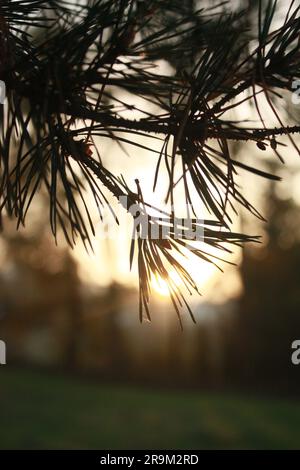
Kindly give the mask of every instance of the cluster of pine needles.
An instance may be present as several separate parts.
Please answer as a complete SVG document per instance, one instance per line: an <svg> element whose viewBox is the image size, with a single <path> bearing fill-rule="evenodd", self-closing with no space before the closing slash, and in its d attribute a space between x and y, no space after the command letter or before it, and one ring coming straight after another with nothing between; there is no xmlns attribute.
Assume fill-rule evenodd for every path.
<svg viewBox="0 0 300 470"><path fill-rule="evenodd" d="M124 146L146 150L157 156L154 188L162 170L168 175L167 201L172 209L169 220L174 220L175 197L174 193L178 180L175 169L181 168L180 182L183 186L187 205L193 208L194 226L199 223L199 207L204 207L211 217L201 221L204 245L210 249L193 248L193 254L203 260L215 263L217 258L209 254L211 248L227 254L236 245L256 241L258 237L232 232L232 216L241 206L259 218L264 218L245 197L236 181L237 173L242 170L273 179L279 178L233 157L232 142L255 145L263 152L267 147L282 161L279 149L281 136L287 136L299 154L294 137L300 130L296 123L288 123L280 116L279 107L285 93L291 93L293 81L300 79L300 8L294 0L284 6L284 12L276 0L244 1L244 7L232 13L231 2L219 2L184 0L88 0L82 1L0 0L0 79L6 83L7 97L5 104L0 106L1 216L16 217L18 226L23 225L34 198L41 190L48 194L50 226L55 239L61 230L71 247L79 237L88 249L95 231L86 194L91 194L101 216L108 203L107 192L118 198L126 196L130 204L139 204L146 216L152 204L144 200L140 183L131 189L123 176L113 173L104 162L99 147L99 138L118 143L120 151L113 156L120 160ZM137 225L129 261L137 259L140 285L140 317L150 316L151 277L168 279L171 300L180 319L183 306L193 317L185 295L199 290L191 276L178 260L177 255L189 249L190 241L183 229L181 238L175 238L175 227L171 225L167 238L140 238ZM260 118L254 127L228 118L228 112L237 111L246 102L251 103ZM274 127L266 127L260 108L261 95L267 103L278 124ZM175 284L168 276L171 267L181 279L180 285ZM148 144L152 139L161 141L161 151L157 152ZM168 64L171 73L163 73L156 65L162 61Z"/></svg>

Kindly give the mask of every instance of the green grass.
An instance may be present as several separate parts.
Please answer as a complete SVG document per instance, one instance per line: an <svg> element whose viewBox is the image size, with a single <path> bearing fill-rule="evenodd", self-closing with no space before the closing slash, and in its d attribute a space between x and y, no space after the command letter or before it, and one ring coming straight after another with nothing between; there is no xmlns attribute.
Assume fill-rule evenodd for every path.
<svg viewBox="0 0 300 470"><path fill-rule="evenodd" d="M109 449L165 449L260 448L266 449L277 448L300 448L300 403L277 400L260 399L193 392L156 391L120 386L105 386L92 382L85 383L80 380L47 375L43 373L14 370L6 366L0 368L0 448L5 449L27 448L32 449L57 449L61 448L76 449L88 448Z"/></svg>

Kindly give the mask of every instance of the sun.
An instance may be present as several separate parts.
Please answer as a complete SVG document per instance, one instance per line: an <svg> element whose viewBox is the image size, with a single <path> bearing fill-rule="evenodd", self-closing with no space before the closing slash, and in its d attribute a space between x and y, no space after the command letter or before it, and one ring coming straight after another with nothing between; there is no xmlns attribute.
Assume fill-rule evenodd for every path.
<svg viewBox="0 0 300 470"><path fill-rule="evenodd" d="M151 284L154 291L158 294L163 297L168 297L170 293L170 288L169 290L168 282L160 276L158 275L156 275L152 277Z"/></svg>
<svg viewBox="0 0 300 470"><path fill-rule="evenodd" d="M168 297L170 294L170 288L168 280L169 279L173 281L173 287L175 283L175 286L179 287L184 284L183 283L180 277L176 271L171 271L168 276L168 278L162 278L161 276L157 275L153 276L151 282L152 287L154 291L163 297Z"/></svg>
<svg viewBox="0 0 300 470"><path fill-rule="evenodd" d="M216 275L216 269L214 265L198 259L196 259L191 256L183 260L182 264L186 270L190 273L197 286L200 290L207 289L212 286ZM151 286L153 291L160 296L165 298L169 297L172 292L171 286L176 289L176 287L181 290L185 291L185 284L176 270L171 268L166 277L163 277L158 274L153 275L151 279Z"/></svg>

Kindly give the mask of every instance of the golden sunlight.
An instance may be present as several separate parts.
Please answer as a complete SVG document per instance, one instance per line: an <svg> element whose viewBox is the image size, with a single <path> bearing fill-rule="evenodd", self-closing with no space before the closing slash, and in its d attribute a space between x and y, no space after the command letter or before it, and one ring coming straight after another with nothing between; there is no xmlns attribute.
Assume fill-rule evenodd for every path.
<svg viewBox="0 0 300 470"><path fill-rule="evenodd" d="M157 275L155 276L153 276L151 281L151 285L154 291L158 294L163 297L165 297L169 296L169 288L167 280L163 279L161 276Z"/></svg>
<svg viewBox="0 0 300 470"><path fill-rule="evenodd" d="M180 277L176 271L171 271L166 279L165 277L165 279L158 275L152 277L151 284L154 291L160 295L164 297L166 297L170 295L169 279L175 286L179 287L183 285L183 283Z"/></svg>

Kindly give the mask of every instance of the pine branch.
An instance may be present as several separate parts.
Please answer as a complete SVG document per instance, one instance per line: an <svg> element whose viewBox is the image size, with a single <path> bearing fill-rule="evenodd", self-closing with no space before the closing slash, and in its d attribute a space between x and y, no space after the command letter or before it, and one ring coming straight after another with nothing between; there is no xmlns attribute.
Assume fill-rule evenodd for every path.
<svg viewBox="0 0 300 470"><path fill-rule="evenodd" d="M169 221L170 233L167 238L140 238L140 227L135 225L135 236L130 255L132 263L135 246L139 271L141 316L145 310L148 317L152 275L168 278L171 299L179 317L181 305L189 308L182 292L170 279L166 265L174 268L188 292L197 288L189 273L179 264L175 255L189 248L186 232L176 239L176 206L174 187L182 183L186 201L197 216L198 201L191 197L192 185L212 218L203 222L204 244L227 253L232 245L254 242L258 238L231 232L232 216L241 205L263 221L263 217L243 195L235 180L240 169L275 180L279 177L232 158L231 142L254 142L262 152L269 146L278 157L278 139L286 135L297 149L293 136L300 133L299 124L283 121L279 114L280 92L290 92L292 81L300 79L300 7L291 2L279 26L279 11L277 1L259 1L256 13L257 23L252 31L245 27L248 22L248 9L230 12L230 2L197 10L190 1L87 0L71 7L67 1L47 1L3 0L0 4L0 79L5 81L8 101L0 108L1 212L17 218L17 225L24 224L33 199L44 188L49 196L51 230L55 238L60 227L71 247L79 236L86 247L92 246L91 237L95 232L85 192L90 191L101 216L103 207L109 204L104 189L117 198L128 198L124 209L130 212L130 205L138 204L151 226L151 202L144 200L140 184L134 192L126 182L103 165L95 141L96 136L147 150L158 156L154 187L164 164L169 178L168 200L175 205L166 216ZM244 103L250 103L256 107L260 121L255 128L226 117L228 111L238 111ZM263 93L279 124L270 128L264 123L259 104ZM194 255L209 262L216 262L204 250L194 249ZM152 150L149 137L162 142L161 152ZM182 165L182 176L175 182L175 164L178 160ZM168 64L163 73L158 66L163 61ZM163 230L166 220L158 220L159 230ZM198 224L196 216L191 223L194 229ZM136 104L136 97L140 99L140 108ZM142 144L141 137L148 137Z"/></svg>

